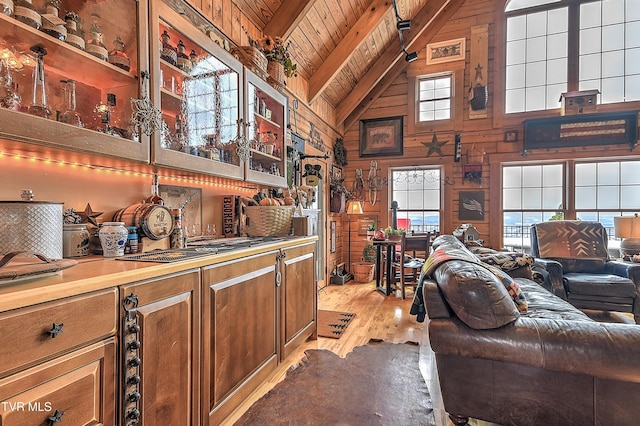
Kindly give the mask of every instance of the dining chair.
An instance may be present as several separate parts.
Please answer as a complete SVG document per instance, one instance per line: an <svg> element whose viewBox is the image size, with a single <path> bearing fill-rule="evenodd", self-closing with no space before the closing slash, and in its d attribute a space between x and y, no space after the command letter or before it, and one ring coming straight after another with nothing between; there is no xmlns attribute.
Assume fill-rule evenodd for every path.
<svg viewBox="0 0 640 426"><path fill-rule="evenodd" d="M425 260L429 255L431 246L434 236L432 233L417 234L411 234L403 233L399 246L400 246L399 255L392 264L393 272L396 281L400 286L402 299L406 299L406 288L409 287L415 289L418 283L420 272Z"/></svg>

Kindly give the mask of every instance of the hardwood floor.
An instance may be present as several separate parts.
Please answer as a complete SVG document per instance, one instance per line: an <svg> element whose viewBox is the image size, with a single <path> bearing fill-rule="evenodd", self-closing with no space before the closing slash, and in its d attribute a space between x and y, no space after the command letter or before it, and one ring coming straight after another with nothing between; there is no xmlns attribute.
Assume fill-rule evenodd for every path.
<svg viewBox="0 0 640 426"><path fill-rule="evenodd" d="M267 382L260 387L233 413L225 421L222 425L231 425L255 402L284 378L289 367L300 362L306 349L328 349L343 357L357 346L364 345L371 339L381 339L387 342L400 343L410 341L419 343L421 351L420 368L428 386L433 402L437 426L447 426L452 424L446 417L440 396L434 359L430 350L426 333L426 323L418 323L409 312L413 295L409 290L405 301L398 295L386 296L375 290L374 282L364 284L351 281L342 286L331 285L320 291L318 295L319 309L352 312L357 314L340 339L318 337L318 340L308 341L296 350L277 370ZM488 425L476 421L475 425Z"/></svg>

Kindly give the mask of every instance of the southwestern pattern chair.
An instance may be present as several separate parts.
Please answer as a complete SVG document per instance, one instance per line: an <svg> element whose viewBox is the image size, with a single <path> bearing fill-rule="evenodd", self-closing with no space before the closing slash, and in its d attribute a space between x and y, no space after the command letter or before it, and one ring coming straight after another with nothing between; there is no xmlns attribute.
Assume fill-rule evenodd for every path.
<svg viewBox="0 0 640 426"><path fill-rule="evenodd" d="M534 224L530 229L532 255L536 258L535 264L546 269L549 274L553 293L580 309L589 309L633 313L636 324L640 324L640 264L611 260L608 253L608 239L606 230L600 222L560 220Z"/></svg>

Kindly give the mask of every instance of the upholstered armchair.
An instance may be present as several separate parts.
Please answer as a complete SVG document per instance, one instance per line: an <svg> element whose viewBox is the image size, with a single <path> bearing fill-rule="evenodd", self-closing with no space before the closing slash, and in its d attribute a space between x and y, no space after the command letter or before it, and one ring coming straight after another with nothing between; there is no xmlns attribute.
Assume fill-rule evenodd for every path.
<svg viewBox="0 0 640 426"><path fill-rule="evenodd" d="M590 221L574 221L562 220L533 224L530 229L532 255L536 258L535 262L549 273L553 293L580 309L587 309L633 313L635 322L640 325L640 264L611 260L608 253L608 239L606 230L601 223Z"/></svg>

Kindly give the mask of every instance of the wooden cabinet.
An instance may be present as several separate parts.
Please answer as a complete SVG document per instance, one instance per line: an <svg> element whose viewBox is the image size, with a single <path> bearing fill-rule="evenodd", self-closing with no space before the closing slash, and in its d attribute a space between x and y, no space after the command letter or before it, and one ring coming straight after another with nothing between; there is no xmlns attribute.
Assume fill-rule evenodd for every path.
<svg viewBox="0 0 640 426"><path fill-rule="evenodd" d="M316 337L317 299L317 286L315 272L316 257L315 252L315 242L290 248L283 251L280 267L282 276L280 292L281 310L280 327L281 325L280 354L281 361L289 355L292 351L310 337Z"/></svg>
<svg viewBox="0 0 640 426"><path fill-rule="evenodd" d="M246 170L246 181L277 187L287 187L286 172L286 162L285 133L287 129L288 102L286 96L276 90L255 74L245 68L246 113L245 118L247 124L246 137L250 144L250 157L245 166Z"/></svg>
<svg viewBox="0 0 640 426"><path fill-rule="evenodd" d="M116 393L116 349L114 336L117 328L117 289L109 289L0 313L0 340L5 343L0 346L0 425L25 425L45 424L50 416L62 416L65 424L83 425L88 424L115 425Z"/></svg>
<svg viewBox="0 0 640 426"><path fill-rule="evenodd" d="M121 0L99 4L86 0L68 0L59 15L71 10L88 25L98 25L104 44L111 52L114 41L119 38L124 44L124 52L130 60L128 71L75 46L29 26L7 15L0 14L0 57L4 58L0 70L0 110L0 137L10 140L63 149L145 162L149 161L149 142L131 123L132 108L130 98L139 98L141 90L139 76L140 71L148 69L148 52L141 40L146 40L144 22L147 18L147 3ZM69 79L75 82L75 109L81 120L81 127L63 122L64 112L70 109L67 93ZM43 49L44 77L40 80L45 92L37 91L34 95L36 60L36 45ZM34 105L49 114L32 115ZM15 102L6 102L6 96L19 95ZM21 145L26 150L34 150L27 145ZM94 159L94 164L99 164L100 159Z"/></svg>
<svg viewBox="0 0 640 426"><path fill-rule="evenodd" d="M211 425L219 424L254 390L273 372L276 367L291 351L316 333L316 320L315 242L211 266L203 269L203 366L203 411Z"/></svg>
<svg viewBox="0 0 640 426"><path fill-rule="evenodd" d="M8 426L26 426L56 424L52 419L58 418L62 425L116 425L116 392L115 369L116 351L114 337L106 340L86 347L0 380L0 424Z"/></svg>
<svg viewBox="0 0 640 426"><path fill-rule="evenodd" d="M200 270L189 270L183 272L121 286L122 328L120 349L122 353L121 390L121 419L122 425L136 419L140 425L199 425L200 327Z"/></svg>
<svg viewBox="0 0 640 426"><path fill-rule="evenodd" d="M178 13L163 1L151 2L150 27L152 61L153 101L161 107L163 121L168 125L167 131L155 133L153 140L152 162L156 164L230 178L244 179L244 164L237 148L242 144L244 129L241 120L243 112L242 64L229 53L215 43L199 29L207 26L206 21L194 13Z"/></svg>
<svg viewBox="0 0 640 426"><path fill-rule="evenodd" d="M278 365L278 330L277 326L278 310L276 275L277 252L268 253L214 265L203 269L203 387L203 414L211 425L218 424L232 412Z"/></svg>

